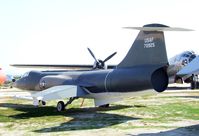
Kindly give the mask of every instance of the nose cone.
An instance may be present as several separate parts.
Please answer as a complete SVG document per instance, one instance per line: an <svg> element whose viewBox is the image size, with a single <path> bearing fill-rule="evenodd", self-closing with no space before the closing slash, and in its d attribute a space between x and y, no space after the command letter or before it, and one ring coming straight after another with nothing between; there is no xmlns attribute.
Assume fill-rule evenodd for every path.
<svg viewBox="0 0 199 136"><path fill-rule="evenodd" d="M20 79L18 80L13 83L13 87L20 89L24 89L24 84L22 80L23 79Z"/></svg>
<svg viewBox="0 0 199 136"><path fill-rule="evenodd" d="M13 83L13 87L18 88L18 80L14 82Z"/></svg>
<svg viewBox="0 0 199 136"><path fill-rule="evenodd" d="M15 81L13 84L13 87L24 90L29 90L34 91L37 84L38 83L33 80L27 77L24 77L20 79Z"/></svg>

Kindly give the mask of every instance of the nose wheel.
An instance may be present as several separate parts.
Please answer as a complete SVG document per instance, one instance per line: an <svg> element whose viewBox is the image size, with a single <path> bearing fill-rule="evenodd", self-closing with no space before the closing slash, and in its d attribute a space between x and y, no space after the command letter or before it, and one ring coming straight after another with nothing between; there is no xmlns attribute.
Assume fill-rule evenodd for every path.
<svg viewBox="0 0 199 136"><path fill-rule="evenodd" d="M63 101L59 101L57 104L57 111L60 112L65 110L65 105Z"/></svg>
<svg viewBox="0 0 199 136"><path fill-rule="evenodd" d="M63 101L59 101L57 104L57 111L59 112L64 111L66 107L70 104L76 99L78 98L76 97L71 97L66 103L66 105Z"/></svg>

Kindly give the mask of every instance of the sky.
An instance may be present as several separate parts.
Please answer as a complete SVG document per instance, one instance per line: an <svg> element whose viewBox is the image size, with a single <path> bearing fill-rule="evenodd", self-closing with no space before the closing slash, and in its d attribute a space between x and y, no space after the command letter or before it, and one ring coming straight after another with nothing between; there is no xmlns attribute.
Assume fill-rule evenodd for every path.
<svg viewBox="0 0 199 136"><path fill-rule="evenodd" d="M104 59L117 50L117 54L106 64L118 64L124 57L128 51L137 35L139 31L133 30L126 30L121 27L134 26L139 27L151 23L159 23L174 27L181 27L193 29L196 31L186 32L165 32L166 47L169 58L186 50L192 50L199 54L199 47L198 43L199 35L199 9L197 0L112 0L16 0L0 0L0 65L7 73L22 72L18 69L9 67L9 64L92 64L95 62L87 50L87 46L92 50L97 58Z"/></svg>

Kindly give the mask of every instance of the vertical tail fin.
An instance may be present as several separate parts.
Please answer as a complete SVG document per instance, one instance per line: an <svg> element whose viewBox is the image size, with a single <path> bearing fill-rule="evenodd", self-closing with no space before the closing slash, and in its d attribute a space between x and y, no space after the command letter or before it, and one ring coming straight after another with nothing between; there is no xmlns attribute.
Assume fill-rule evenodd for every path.
<svg viewBox="0 0 199 136"><path fill-rule="evenodd" d="M136 29L141 30L138 35L129 51L124 59L119 63L117 67L119 68L128 67L138 66L141 65L162 64L164 65L168 63L167 55L166 50L164 36L164 32L163 34L162 28L166 28L169 26L166 26L158 24L149 24L151 25L146 25L143 27L127 27L131 29Z"/></svg>

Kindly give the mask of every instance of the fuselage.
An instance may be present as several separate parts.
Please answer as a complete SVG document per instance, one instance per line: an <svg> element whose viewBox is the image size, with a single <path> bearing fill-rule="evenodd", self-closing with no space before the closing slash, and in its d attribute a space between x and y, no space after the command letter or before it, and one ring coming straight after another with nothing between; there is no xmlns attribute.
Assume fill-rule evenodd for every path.
<svg viewBox="0 0 199 136"><path fill-rule="evenodd" d="M74 85L86 88L91 93L115 92L130 92L134 91L134 92L153 88L157 91L162 91L166 89L168 83L167 79L167 75L165 73L164 69L161 68L161 67L157 69L157 66L151 66L143 67L145 66L142 66L138 67L129 68L115 69L101 70L85 71L68 71L64 72L48 71L40 72L36 71L32 71L28 73L24 74L24 76L19 80L15 82L15 87L26 90L30 90L41 91L49 88L54 86L65 85ZM160 82L160 84L156 86L156 82Z"/></svg>

